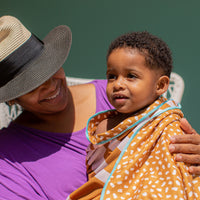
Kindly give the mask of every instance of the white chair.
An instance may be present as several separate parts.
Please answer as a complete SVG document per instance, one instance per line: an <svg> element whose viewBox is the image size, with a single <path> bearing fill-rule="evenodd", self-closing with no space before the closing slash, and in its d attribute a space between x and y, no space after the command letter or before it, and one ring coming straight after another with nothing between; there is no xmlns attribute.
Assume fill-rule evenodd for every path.
<svg viewBox="0 0 200 200"><path fill-rule="evenodd" d="M184 81L182 77L178 74L174 72L172 72L170 78L170 84L167 92L163 94L164 97L173 99L178 103L180 103L181 102L184 90ZM91 82L93 79L80 78L72 77L67 77L67 81L69 86Z"/></svg>
<svg viewBox="0 0 200 200"><path fill-rule="evenodd" d="M93 80L95 79L78 78L74 77L66 77L67 82L68 86L70 86L75 85L88 83L92 81Z"/></svg>
<svg viewBox="0 0 200 200"><path fill-rule="evenodd" d="M163 94L163 96L169 99L174 99L177 103L181 103L182 98L184 91L184 81L182 77L178 74L174 72L172 72L170 78L170 84L168 88L168 91L167 92Z"/></svg>
<svg viewBox="0 0 200 200"><path fill-rule="evenodd" d="M176 73L172 72L171 75L170 79L170 83L168 91L162 96L164 96L168 98L173 98L176 102L180 103L181 101L184 90L184 82L181 76ZM22 111L21 107L18 105L9 106L5 103L0 103L0 129L4 127L7 127L9 123L17 117ZM71 86L73 85L84 84L92 81L93 79L80 78L72 77L66 77L68 85Z"/></svg>

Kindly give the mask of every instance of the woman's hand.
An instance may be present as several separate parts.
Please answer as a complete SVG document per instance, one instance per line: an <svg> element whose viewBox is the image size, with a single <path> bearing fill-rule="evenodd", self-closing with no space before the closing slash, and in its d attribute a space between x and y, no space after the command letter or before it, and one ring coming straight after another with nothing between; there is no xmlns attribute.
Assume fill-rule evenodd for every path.
<svg viewBox="0 0 200 200"><path fill-rule="evenodd" d="M181 122L180 125L183 130L186 134L187 135L177 135L170 138L171 142L171 143L169 146L169 151L172 153L176 153L175 160L177 161L186 163L191 165L189 168L189 172L193 174L200 175L200 136L191 126L185 118L184 118L179 122Z"/></svg>

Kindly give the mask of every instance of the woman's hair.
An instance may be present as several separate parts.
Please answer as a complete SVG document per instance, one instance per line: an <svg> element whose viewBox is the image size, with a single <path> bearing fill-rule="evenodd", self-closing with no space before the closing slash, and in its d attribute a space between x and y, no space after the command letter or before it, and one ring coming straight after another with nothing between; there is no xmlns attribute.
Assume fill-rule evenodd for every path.
<svg viewBox="0 0 200 200"><path fill-rule="evenodd" d="M145 59L147 66L153 69L160 69L162 70L164 74L162 75L166 75L169 77L172 70L173 65L172 62L172 55L171 51L168 46L164 41L157 37L153 35L152 35L146 31L142 32L133 32L122 35L115 39L110 45L107 54L107 60L112 51L118 48L126 48L135 49L145 57Z"/></svg>

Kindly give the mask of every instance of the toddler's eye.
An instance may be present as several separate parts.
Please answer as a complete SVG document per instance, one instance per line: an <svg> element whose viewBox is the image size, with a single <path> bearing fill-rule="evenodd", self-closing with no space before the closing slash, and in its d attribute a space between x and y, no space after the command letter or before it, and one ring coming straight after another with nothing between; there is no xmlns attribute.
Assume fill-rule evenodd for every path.
<svg viewBox="0 0 200 200"><path fill-rule="evenodd" d="M108 80L112 79L116 79L116 76L113 74L107 74L107 78Z"/></svg>
<svg viewBox="0 0 200 200"><path fill-rule="evenodd" d="M134 74L128 74L127 77L132 79L137 77L136 76L135 74Z"/></svg>

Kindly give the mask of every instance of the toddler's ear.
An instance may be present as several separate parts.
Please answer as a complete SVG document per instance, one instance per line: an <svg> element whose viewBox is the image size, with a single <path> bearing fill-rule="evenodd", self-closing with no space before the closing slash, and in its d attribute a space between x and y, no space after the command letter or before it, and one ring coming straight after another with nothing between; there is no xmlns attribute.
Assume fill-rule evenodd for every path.
<svg viewBox="0 0 200 200"><path fill-rule="evenodd" d="M161 76L158 81L157 84L156 93L157 91L158 96L162 95L164 93L168 90L168 88L170 81L169 77L164 75L165 76Z"/></svg>

